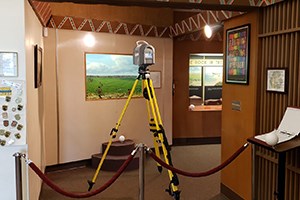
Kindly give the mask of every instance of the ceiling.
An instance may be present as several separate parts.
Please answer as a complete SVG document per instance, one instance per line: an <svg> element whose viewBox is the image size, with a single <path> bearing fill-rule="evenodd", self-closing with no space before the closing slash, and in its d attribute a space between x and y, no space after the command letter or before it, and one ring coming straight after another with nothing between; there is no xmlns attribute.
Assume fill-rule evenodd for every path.
<svg viewBox="0 0 300 200"><path fill-rule="evenodd" d="M43 26L53 28L78 30L98 32L104 32L117 34L138 35L156 37L180 37L186 38L186 36L193 40L199 39L200 35L194 35L207 24L218 24L232 17L257 9L263 6L268 6L282 1L284 0L29 0L30 3L35 11ZM187 17L167 25L141 24L137 22L116 21L112 20L102 19L97 16L92 15L83 17L78 15L83 5L104 6L135 7L141 7L166 9L178 12L186 12L190 13ZM66 14L64 11L66 6L70 7L71 4L74 12ZM222 36L218 35L219 40L222 40Z"/></svg>
<svg viewBox="0 0 300 200"><path fill-rule="evenodd" d="M35 1L52 3L55 2L70 2L80 4L103 4L119 6L136 6L151 7L162 8L183 9L190 9L213 10L219 10L236 11L240 11L245 12L254 7L265 6L273 4L283 0L37 0Z"/></svg>

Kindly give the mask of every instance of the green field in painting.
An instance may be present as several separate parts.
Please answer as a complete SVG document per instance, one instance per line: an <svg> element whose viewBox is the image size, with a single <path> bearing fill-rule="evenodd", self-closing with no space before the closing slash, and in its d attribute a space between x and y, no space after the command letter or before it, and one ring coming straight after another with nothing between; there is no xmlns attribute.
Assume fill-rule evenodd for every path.
<svg viewBox="0 0 300 200"><path fill-rule="evenodd" d="M223 78L219 79L212 75L208 74L206 74L205 79L205 85L208 86L221 86L222 84L222 79ZM189 86L201 86L201 75L198 73L190 73L189 76Z"/></svg>
<svg viewBox="0 0 300 200"><path fill-rule="evenodd" d="M189 86L201 86L201 75L198 73L190 73L189 76Z"/></svg>
<svg viewBox="0 0 300 200"><path fill-rule="evenodd" d="M136 78L136 76L87 76L86 79L86 98L89 99L104 99L123 98L127 98ZM140 97L142 93L142 83L140 80L135 91L133 97Z"/></svg>

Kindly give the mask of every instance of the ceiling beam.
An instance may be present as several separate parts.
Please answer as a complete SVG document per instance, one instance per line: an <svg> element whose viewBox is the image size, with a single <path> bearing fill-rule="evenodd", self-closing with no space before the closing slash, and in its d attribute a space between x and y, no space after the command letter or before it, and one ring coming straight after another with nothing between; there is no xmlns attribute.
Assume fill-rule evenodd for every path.
<svg viewBox="0 0 300 200"><path fill-rule="evenodd" d="M253 10L258 9L257 7L244 5L234 5L214 4L200 3L178 2L161 1L149 0L37 0L35 1L54 3L63 3L70 2L68 3L87 4L103 4L117 6L139 6L144 7L161 8L182 9L208 10L220 10L233 11L248 12Z"/></svg>

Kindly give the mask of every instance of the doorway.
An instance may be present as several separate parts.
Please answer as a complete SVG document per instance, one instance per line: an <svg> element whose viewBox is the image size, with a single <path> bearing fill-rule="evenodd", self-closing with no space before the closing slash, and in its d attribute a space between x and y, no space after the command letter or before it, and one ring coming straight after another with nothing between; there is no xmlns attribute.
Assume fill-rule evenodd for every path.
<svg viewBox="0 0 300 200"><path fill-rule="evenodd" d="M198 103L203 106L203 108L200 112L190 111L191 100L197 101L189 97L198 95L193 95L194 88L190 87L190 55L200 52L201 54L208 52L211 54L222 53L222 41L181 41L175 40L174 43L173 70L173 144L178 145L197 144L220 143L221 131L221 114L222 110L220 104L218 109L204 109L209 107L204 107L203 90L203 87L199 88L200 99ZM222 60L222 56L218 59Z"/></svg>

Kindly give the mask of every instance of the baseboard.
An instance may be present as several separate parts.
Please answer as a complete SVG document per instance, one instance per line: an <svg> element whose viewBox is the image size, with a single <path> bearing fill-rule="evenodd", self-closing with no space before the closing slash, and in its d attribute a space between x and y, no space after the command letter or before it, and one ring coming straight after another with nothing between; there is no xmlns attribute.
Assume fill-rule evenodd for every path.
<svg viewBox="0 0 300 200"><path fill-rule="evenodd" d="M223 184L221 182L220 186L221 190L221 193L227 197L228 199L233 200L245 200L242 198L237 194L229 188Z"/></svg>
<svg viewBox="0 0 300 200"><path fill-rule="evenodd" d="M87 166L91 166L91 159L87 159L83 160L71 162L59 164L48 166L46 166L45 173L57 171L66 170L74 168L77 168Z"/></svg>
<svg viewBox="0 0 300 200"><path fill-rule="evenodd" d="M221 137L206 137L204 138L173 138L173 144L174 146L189 145L194 145L211 144L221 144Z"/></svg>

